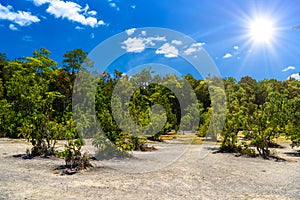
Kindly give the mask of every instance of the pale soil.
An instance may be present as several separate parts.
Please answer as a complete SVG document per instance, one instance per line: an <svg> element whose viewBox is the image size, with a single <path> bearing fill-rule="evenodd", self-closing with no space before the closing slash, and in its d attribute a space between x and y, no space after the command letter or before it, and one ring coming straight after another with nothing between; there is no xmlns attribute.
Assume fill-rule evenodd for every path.
<svg viewBox="0 0 300 200"><path fill-rule="evenodd" d="M164 156L165 144L157 144L159 150L155 152L135 153L136 158L122 160L100 161L92 161L95 168L88 171L77 173L73 175L61 175L59 170L54 169L64 164L64 160L56 158L45 158L23 159L19 157L13 157L13 155L24 154L27 147L31 147L24 141L20 140L0 139L0 199L273 199L300 199L300 157L284 153L289 152L295 152L287 144L285 149L278 149L278 155L289 160L284 162L277 162L273 160L264 160L260 158L254 158L236 157L232 154L210 153L203 157L205 151L214 152L215 145L211 145L205 148L201 145L193 145L177 160L166 167L162 166L149 173L136 173L144 165L155 168L153 162L160 164L167 158ZM120 162L125 167L131 164L131 172L125 172L116 168ZM176 147L181 148L184 144L174 144L170 150L176 152ZM154 161L147 163L147 159ZM135 166L137 171L133 171Z"/></svg>

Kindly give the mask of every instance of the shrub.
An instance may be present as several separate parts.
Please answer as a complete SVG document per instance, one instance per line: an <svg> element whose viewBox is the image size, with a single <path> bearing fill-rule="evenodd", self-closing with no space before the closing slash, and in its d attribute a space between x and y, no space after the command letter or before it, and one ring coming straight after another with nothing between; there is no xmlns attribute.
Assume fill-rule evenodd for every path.
<svg viewBox="0 0 300 200"><path fill-rule="evenodd" d="M251 157L256 157L256 153L254 149L249 148L248 144L246 142L242 142L242 143L238 145L238 141L237 136L233 133L227 133L224 135L224 139L222 143L221 148L220 147L221 152L239 153L242 155L245 155Z"/></svg>
<svg viewBox="0 0 300 200"><path fill-rule="evenodd" d="M221 145L221 149L219 150L226 152L237 152L238 148L237 143L237 137L234 133L228 132L226 132L224 136L224 138Z"/></svg>
<svg viewBox="0 0 300 200"><path fill-rule="evenodd" d="M239 153L242 153L240 154L245 155L251 157L255 157L257 156L255 150L250 148L249 147L246 142L242 142L242 144L238 146Z"/></svg>
<svg viewBox="0 0 300 200"><path fill-rule="evenodd" d="M65 150L61 152L57 152L57 156L65 159L65 162L66 166L72 169L81 170L91 166L89 159L86 153L82 154L81 152L81 148L84 144L82 140L79 138L74 141L69 141L67 145L65 145Z"/></svg>
<svg viewBox="0 0 300 200"><path fill-rule="evenodd" d="M145 138L141 138L136 136L131 136L130 141L129 139L129 143L133 150L140 151L144 151L145 148L144 147L146 140Z"/></svg>

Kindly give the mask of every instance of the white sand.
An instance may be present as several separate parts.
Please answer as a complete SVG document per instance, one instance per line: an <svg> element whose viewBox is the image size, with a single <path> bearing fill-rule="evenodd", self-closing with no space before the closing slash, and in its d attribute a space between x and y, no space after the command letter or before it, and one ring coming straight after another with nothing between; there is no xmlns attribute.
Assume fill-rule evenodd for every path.
<svg viewBox="0 0 300 200"><path fill-rule="evenodd" d="M272 160L264 160L260 158L254 158L236 157L231 154L210 154L202 159L199 154L201 145L192 145L179 159L167 166L147 173L130 173L119 170L115 167L121 162L126 167L126 163L136 163L137 167L141 169L143 156L152 152L135 153L139 159L129 159L121 161L116 160L110 161L93 161L94 169L72 175L60 175L55 168L64 164L64 160L56 158L51 159L37 158L26 160L19 157L13 157L13 155L24 154L27 147L30 147L24 140L0 139L0 199L273 199L300 199L300 157L284 154L288 152L296 152L287 146L283 149L279 149L278 155L287 158L287 162L276 162Z"/></svg>

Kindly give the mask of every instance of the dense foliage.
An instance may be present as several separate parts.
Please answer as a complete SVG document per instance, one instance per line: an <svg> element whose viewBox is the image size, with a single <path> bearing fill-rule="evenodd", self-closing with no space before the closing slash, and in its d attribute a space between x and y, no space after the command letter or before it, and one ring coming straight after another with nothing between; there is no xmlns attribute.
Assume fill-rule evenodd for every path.
<svg viewBox="0 0 300 200"><path fill-rule="evenodd" d="M267 158L270 154L269 148L274 145L274 139L282 135L292 140L292 146L299 146L300 131L298 131L299 123L297 117L299 114L299 103L298 106L300 87L300 82L294 79L290 79L283 81L265 79L259 82L247 76L242 78L237 84L236 79L230 78L224 80L228 102L227 107L227 114L226 121L223 133L224 140L223 141L222 148L233 151L234 151L242 147L237 146L237 135L238 131L243 131L246 137L251 140L250 145L254 145L261 156ZM244 145L248 148L248 145Z"/></svg>
<svg viewBox="0 0 300 200"><path fill-rule="evenodd" d="M93 132L89 127L90 122L86 119L85 123L75 125L72 108L72 97L75 79L83 62L85 67L93 66L92 62L86 59L87 53L79 49L66 52L61 66L50 58L50 52L44 48L34 51L33 55L13 60L7 60L6 54L0 53L0 136L16 138L22 137L28 139L33 146L30 154L37 155L51 155L55 153L56 139L77 139L75 143L71 142L66 147L66 151L60 155L66 154L68 164L73 166L74 160L78 159L80 147L84 143L80 140L79 133L84 132L85 136L94 138L93 144L102 150L115 145L118 150L125 151L135 149L140 149L139 144L144 142L146 137L159 140L160 135L172 130L190 130L196 132L200 136L206 136L209 130L222 136L222 149L226 151L242 151L253 155L253 149L248 148L253 145L262 157L268 157L275 138L279 136L285 136L292 141L292 146L300 146L300 82L292 78L284 81L266 79L259 82L247 76L237 82L234 78L197 80L190 74L180 78L173 75L159 76L152 72L150 68L130 77L117 70L114 74L102 73L97 83L97 90L95 96L95 106L97 121L105 135ZM212 113L222 108L212 107L208 85L212 81L223 81L227 98L226 121L223 130L217 129L217 125L210 128ZM122 130L128 123L119 120L119 125L114 117L125 118L124 113L118 112L119 116L115 116L111 107L112 96L116 86L120 82L127 87L120 87L118 92L125 95L132 92L129 104L117 98L113 98L115 108L129 111L130 119L134 122L129 129L134 131L130 134ZM180 99L189 98L192 94L188 91L176 95L172 87L184 88L188 82L197 98L198 103L189 105ZM238 144L237 132L242 131L251 142ZM155 115L152 109L157 104L163 107L156 107L158 111L164 111ZM149 130L155 130L159 127L162 127L159 132L149 133ZM221 88L215 87L210 89L222 93ZM150 127L147 133L143 133L145 126ZM197 117L201 120L192 123ZM214 124L219 123L216 117ZM209 136L217 138L216 134ZM88 69L85 76L89 75ZM81 112L79 107L76 112Z"/></svg>

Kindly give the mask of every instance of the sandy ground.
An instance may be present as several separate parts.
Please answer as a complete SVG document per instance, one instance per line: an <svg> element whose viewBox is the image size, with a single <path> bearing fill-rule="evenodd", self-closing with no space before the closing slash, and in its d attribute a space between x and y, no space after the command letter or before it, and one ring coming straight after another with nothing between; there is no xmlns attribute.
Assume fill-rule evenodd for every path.
<svg viewBox="0 0 300 200"><path fill-rule="evenodd" d="M56 158L45 158L23 159L14 155L23 154L29 145L23 140L0 139L0 199L273 199L300 199L300 158L289 153L296 152L288 147L279 150L278 156L286 158L286 162L277 162L273 160L264 160L260 158L253 158L237 157L231 154L213 153L216 146L191 145L191 146L175 144L169 148L178 158L169 163L165 155L167 147L162 144L158 145L158 152L134 153L136 158L122 160L98 161L92 161L95 168L72 175L62 175L56 168L64 164L64 160ZM175 151L179 148L186 150L182 155ZM203 156L206 152L210 152L207 156ZM159 167L155 167L154 163L157 163Z"/></svg>

